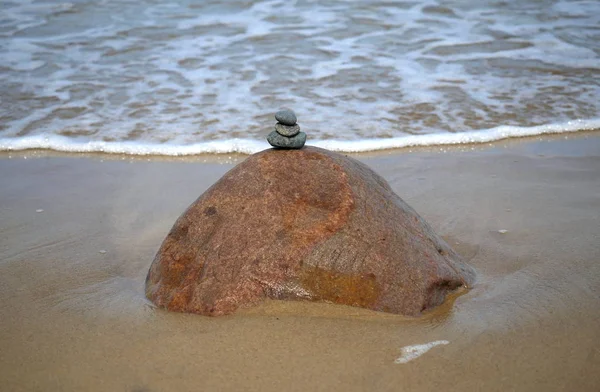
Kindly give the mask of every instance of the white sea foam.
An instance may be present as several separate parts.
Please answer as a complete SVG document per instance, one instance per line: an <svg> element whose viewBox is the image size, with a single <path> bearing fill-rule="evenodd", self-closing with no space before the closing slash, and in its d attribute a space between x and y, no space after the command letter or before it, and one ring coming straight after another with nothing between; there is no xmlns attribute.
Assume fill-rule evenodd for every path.
<svg viewBox="0 0 600 392"><path fill-rule="evenodd" d="M8 139L0 139L0 151L20 151L34 149L52 150L62 152L85 153L92 153L96 152L114 154L172 156L187 156L207 153L211 154L228 153L238 153L251 154L269 147L266 142L247 139L233 139L212 141L187 145L165 144L145 144L137 142L128 142L84 141L57 135L50 136L36 136Z"/></svg>
<svg viewBox="0 0 600 392"><path fill-rule="evenodd" d="M395 362L397 364L405 364L419 357L427 352L432 348L441 345L446 345L450 342L446 340L440 340L422 344L413 345L409 346L406 346L401 349L401 356L396 359Z"/></svg>
<svg viewBox="0 0 600 392"><path fill-rule="evenodd" d="M551 124L529 127L502 126L486 130L455 133L441 133L422 135L414 135L402 137L385 139L373 139L357 141L331 140L317 141L309 144L336 151L353 152L363 152L407 147L445 145L486 143L511 138L534 136L548 134L574 132L600 129L600 119L593 120L579 120L558 124Z"/></svg>
<svg viewBox="0 0 600 392"><path fill-rule="evenodd" d="M189 144L185 145L170 143L161 144L126 141L113 142L76 139L57 135L43 136L39 135L19 138L6 138L0 139L0 151L20 151L34 149L43 149L63 152L86 153L100 152L105 153L134 155L187 156L208 153L212 154L235 153L252 154L270 147L266 141L250 139L231 139ZM511 138L523 137L557 133L564 133L600 129L600 119L583 121L572 121L561 124L552 124L530 127L523 127L503 126L487 130L457 133L439 133L423 135L415 135L383 139L343 140L309 140L306 144L341 152L364 152L407 147L445 145L486 143Z"/></svg>

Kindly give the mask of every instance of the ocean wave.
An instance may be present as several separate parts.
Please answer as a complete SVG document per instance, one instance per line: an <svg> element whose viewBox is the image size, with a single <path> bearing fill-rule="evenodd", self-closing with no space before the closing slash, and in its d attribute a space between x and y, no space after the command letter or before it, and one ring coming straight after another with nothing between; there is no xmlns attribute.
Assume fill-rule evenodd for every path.
<svg viewBox="0 0 600 392"><path fill-rule="evenodd" d="M411 136L490 128L498 124L529 126L597 117L600 112L600 40L596 39L600 18L600 1L555 0L543 8L531 2L433 2L429 0L398 2L366 2L258 0L222 2L167 2L122 0L73 2L23 0L3 2L0 24L0 138L69 136L81 145L79 137L119 142L116 147L100 143L88 147L93 149L162 152L166 145L187 146L185 152L253 151L266 129L273 126L272 114L283 106L296 111L300 126L313 138L338 147L337 139L354 140L348 148L363 150L367 140L381 148L405 145ZM221 143L213 140L250 139ZM137 143L123 146L125 139ZM64 144L60 138L53 145Z"/></svg>
<svg viewBox="0 0 600 392"><path fill-rule="evenodd" d="M152 155L161 156L189 156L203 154L216 154L233 153L252 154L270 147L266 141L240 138L189 144L181 144L169 143L159 144L124 141L100 141L77 139L56 135L45 136L40 135L16 138L0 138L0 151L19 151L37 149L76 153L101 153L146 156ZM306 144L340 152L364 152L411 147L487 143L505 139L594 130L600 129L600 119L589 119L587 120L574 120L563 123L549 124L530 127L502 126L489 129L456 133L438 133L397 137L355 140L309 140Z"/></svg>

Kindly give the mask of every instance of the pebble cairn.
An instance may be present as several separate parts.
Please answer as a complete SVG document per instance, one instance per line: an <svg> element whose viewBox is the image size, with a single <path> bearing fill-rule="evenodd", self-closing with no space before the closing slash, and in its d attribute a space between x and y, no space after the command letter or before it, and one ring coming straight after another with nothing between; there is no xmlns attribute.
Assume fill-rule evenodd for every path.
<svg viewBox="0 0 600 392"><path fill-rule="evenodd" d="M274 115L277 122L275 126L275 130L270 133L267 137L267 140L272 147L285 149L301 149L304 145L306 141L306 134L300 131L300 126L296 123L297 119L295 113L291 110L286 109L279 111Z"/></svg>

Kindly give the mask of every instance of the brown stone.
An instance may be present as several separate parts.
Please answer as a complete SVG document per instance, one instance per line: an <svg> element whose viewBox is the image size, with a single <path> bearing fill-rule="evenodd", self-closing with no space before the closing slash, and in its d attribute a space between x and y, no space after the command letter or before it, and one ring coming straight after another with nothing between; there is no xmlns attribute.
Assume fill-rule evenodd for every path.
<svg viewBox="0 0 600 392"><path fill-rule="evenodd" d="M416 212L394 193L384 179L358 161L323 149L307 147L301 150L266 150L251 156L230 171L195 201L176 222L157 253L146 280L146 296L158 306L175 311L215 316L229 314L239 308L252 306L266 298L277 299L323 301L406 315L416 315L443 302L448 292L473 282L474 273Z"/></svg>

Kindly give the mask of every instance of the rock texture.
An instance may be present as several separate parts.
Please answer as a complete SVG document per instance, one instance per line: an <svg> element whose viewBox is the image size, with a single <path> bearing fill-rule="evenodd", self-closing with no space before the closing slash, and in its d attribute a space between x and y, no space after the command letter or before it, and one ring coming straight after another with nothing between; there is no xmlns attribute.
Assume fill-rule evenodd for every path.
<svg viewBox="0 0 600 392"><path fill-rule="evenodd" d="M229 314L241 307L249 307L266 298L290 300L324 301L382 311L414 316L443 302L448 292L473 282L474 272L431 228L417 213L394 193L383 179L362 163L334 152L307 146L301 150L267 150L250 157L230 171L195 201L176 222L157 253L146 280L146 296L157 305L170 310L215 316Z"/></svg>

